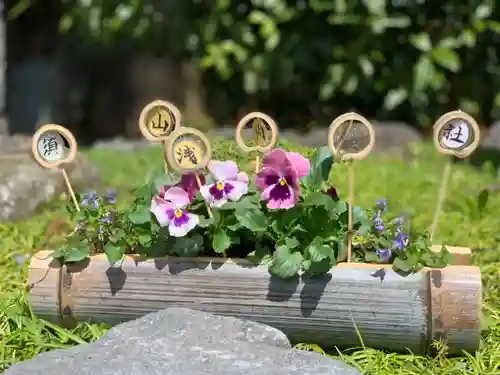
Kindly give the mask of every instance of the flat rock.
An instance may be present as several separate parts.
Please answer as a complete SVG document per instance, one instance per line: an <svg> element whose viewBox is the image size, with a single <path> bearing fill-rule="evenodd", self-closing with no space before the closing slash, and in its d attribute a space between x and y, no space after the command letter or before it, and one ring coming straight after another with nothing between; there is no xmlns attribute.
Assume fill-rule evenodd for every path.
<svg viewBox="0 0 500 375"><path fill-rule="evenodd" d="M41 374L62 375L246 375L362 375L359 371L344 363L319 354L292 349L285 335L278 330L262 324L181 308L170 308L133 321L124 323L113 328L98 341L88 344L41 354L33 359L12 366L3 374L8 375L37 375Z"/></svg>
<svg viewBox="0 0 500 375"><path fill-rule="evenodd" d="M64 179L60 170L52 169L44 169L39 166L32 157L29 151L13 153L5 153L0 153L0 221L14 220L27 218L33 215L39 206L67 191ZM73 163L64 166L74 190L94 188L100 183L98 172L93 168L85 155L79 154Z"/></svg>

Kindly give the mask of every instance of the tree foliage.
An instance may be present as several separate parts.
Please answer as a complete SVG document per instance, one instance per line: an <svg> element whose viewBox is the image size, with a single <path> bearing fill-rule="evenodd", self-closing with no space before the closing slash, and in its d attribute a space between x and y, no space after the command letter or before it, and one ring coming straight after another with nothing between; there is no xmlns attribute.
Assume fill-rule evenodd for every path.
<svg viewBox="0 0 500 375"><path fill-rule="evenodd" d="M312 0L308 1L258 0L231 1L227 0L160 1L146 0L65 0L65 14L61 20L61 32L70 32L86 41L92 40L107 45L124 44L161 55L168 55L188 59L205 72L205 77L211 84L228 93L235 107L249 100L264 111L271 104L273 113L287 112L292 107L307 117L331 121L333 117L353 107L365 115L380 118L397 118L428 126L445 111L461 108L485 123L500 113L500 96L495 88L500 86L500 67L498 63L500 34L500 11L493 0L442 1L378 0Z"/></svg>

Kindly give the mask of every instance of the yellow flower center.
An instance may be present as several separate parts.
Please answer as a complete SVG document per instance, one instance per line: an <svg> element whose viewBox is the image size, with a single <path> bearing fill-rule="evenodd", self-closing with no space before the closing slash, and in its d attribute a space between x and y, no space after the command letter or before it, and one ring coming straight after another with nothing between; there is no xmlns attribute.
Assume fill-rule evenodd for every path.
<svg viewBox="0 0 500 375"><path fill-rule="evenodd" d="M176 211L175 209L175 216L176 218L180 218L181 217L183 213L182 210L177 209Z"/></svg>
<svg viewBox="0 0 500 375"><path fill-rule="evenodd" d="M285 186L287 184L285 178L281 178L279 182L279 183L281 186Z"/></svg>
<svg viewBox="0 0 500 375"><path fill-rule="evenodd" d="M222 191L224 187L224 184L219 182L219 183L216 184L216 188L220 191Z"/></svg>

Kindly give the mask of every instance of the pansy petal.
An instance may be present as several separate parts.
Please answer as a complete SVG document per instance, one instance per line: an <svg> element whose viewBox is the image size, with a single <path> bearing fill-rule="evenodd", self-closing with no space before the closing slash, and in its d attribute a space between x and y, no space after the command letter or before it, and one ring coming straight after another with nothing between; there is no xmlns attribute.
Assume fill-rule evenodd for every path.
<svg viewBox="0 0 500 375"><path fill-rule="evenodd" d="M270 198L270 194L271 190L276 186L274 185L273 185L266 187L262 192L260 198L264 201L268 201Z"/></svg>
<svg viewBox="0 0 500 375"><path fill-rule="evenodd" d="M296 169L292 167L286 167L283 171L283 176L285 179L287 184L291 187L295 189L296 189L300 186L299 185L298 181L299 177L298 173Z"/></svg>
<svg viewBox="0 0 500 375"><path fill-rule="evenodd" d="M223 206L224 204L228 202L228 199L225 197L224 197L220 199L215 199L211 202L211 206L214 207L219 208Z"/></svg>
<svg viewBox="0 0 500 375"><path fill-rule="evenodd" d="M172 187L167 191L165 192L164 199L167 201L171 201L177 207L183 207L189 204L190 200L187 192L183 189L179 187Z"/></svg>
<svg viewBox="0 0 500 375"><path fill-rule="evenodd" d="M247 183L249 182L249 178L247 174L248 173L242 172L241 172L237 174L237 176L236 180L241 181Z"/></svg>
<svg viewBox="0 0 500 375"><path fill-rule="evenodd" d="M310 168L310 164L309 160L303 157L300 153L292 152L287 152L286 155L292 166L297 171L299 179L305 176L309 173Z"/></svg>
<svg viewBox="0 0 500 375"><path fill-rule="evenodd" d="M184 224L180 225L175 225L174 221L170 222L168 229L169 230L169 234L174 237L183 237L189 232L197 226L199 222L199 218L198 215L187 213L188 220Z"/></svg>
<svg viewBox="0 0 500 375"><path fill-rule="evenodd" d="M233 187L233 189L227 194L228 198L232 200L233 201L238 201L243 195L247 194L248 190L248 186L247 182L233 180L235 181L230 181L230 182Z"/></svg>
<svg viewBox="0 0 500 375"><path fill-rule="evenodd" d="M157 198L153 198L151 204L150 210L156 218L158 222L161 227L167 226L170 222L171 221L167 214L167 212L170 208L167 202L161 200L161 199Z"/></svg>
<svg viewBox="0 0 500 375"><path fill-rule="evenodd" d="M201 186L200 192L204 199L210 204L213 202L214 198L210 192L210 189L213 188L214 184L210 185L206 184L208 185L205 185Z"/></svg>
<svg viewBox="0 0 500 375"><path fill-rule="evenodd" d="M287 154L284 150L280 149L274 149L268 153L263 157L262 164L262 168L270 168L274 169L278 173L288 166L291 166L291 162L287 159Z"/></svg>
<svg viewBox="0 0 500 375"><path fill-rule="evenodd" d="M279 179L279 174L274 169L267 167L265 167L261 169L259 173L255 175L254 179L254 183L257 189L261 191L262 191L268 187L269 185L267 181L269 176L274 176L278 181Z"/></svg>
<svg viewBox="0 0 500 375"><path fill-rule="evenodd" d="M289 209L295 206L296 204L296 196L293 190L291 188L290 190L290 195L285 199L275 199L271 198L268 200L267 207L270 209Z"/></svg>
<svg viewBox="0 0 500 375"><path fill-rule="evenodd" d="M237 165L234 161L228 160L230 161L222 161L212 160L208 165L209 170L216 180L229 180L236 179L238 174L238 169Z"/></svg>

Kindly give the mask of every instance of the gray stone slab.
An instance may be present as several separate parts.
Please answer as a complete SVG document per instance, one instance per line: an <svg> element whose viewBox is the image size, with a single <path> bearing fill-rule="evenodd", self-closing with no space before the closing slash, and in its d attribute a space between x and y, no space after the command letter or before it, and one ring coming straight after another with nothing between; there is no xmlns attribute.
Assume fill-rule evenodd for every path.
<svg viewBox="0 0 500 375"><path fill-rule="evenodd" d="M93 343L41 354L33 359L14 365L3 374L8 375L38 375L42 374L61 375L241 375L362 375L359 371L344 363L319 354L292 349L285 335L277 329L257 323L181 308L170 308L159 312L148 315L140 319L119 325L110 330L104 337Z"/></svg>

